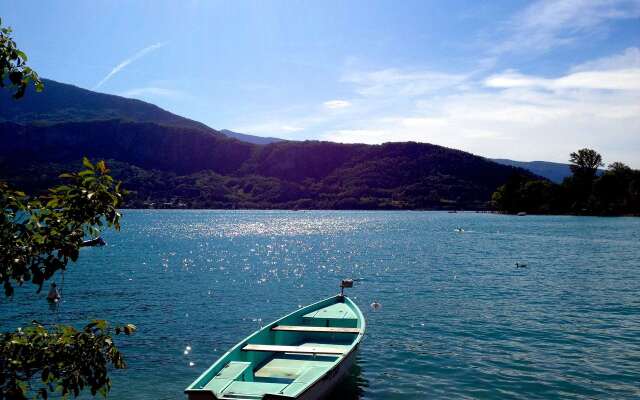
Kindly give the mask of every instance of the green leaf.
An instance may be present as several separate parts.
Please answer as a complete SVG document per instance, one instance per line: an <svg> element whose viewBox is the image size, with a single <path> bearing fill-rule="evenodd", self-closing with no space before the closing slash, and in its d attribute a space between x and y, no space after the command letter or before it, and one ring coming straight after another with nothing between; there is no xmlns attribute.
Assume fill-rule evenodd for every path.
<svg viewBox="0 0 640 400"><path fill-rule="evenodd" d="M91 163L87 157L83 157L82 162L84 167L85 167L91 170L94 170L94 167L92 163Z"/></svg>
<svg viewBox="0 0 640 400"><path fill-rule="evenodd" d="M118 197L111 178L107 174L106 165L98 163L98 168L106 170L96 177L93 169L88 168L83 175L71 173L60 176L69 179L67 184L50 189L47 196L24 201L25 193L10 190L5 183L0 182L0 200L5 218L0 220L0 229L7 229L7 235L0 235L0 276L7 296L13 296L15 284L20 285L30 281L41 291L46 281L56 276L56 272L66 270L69 262L77 260L80 254L79 249L85 232L99 232L102 225L120 217L116 209L119 204ZM112 331L106 321L96 320L80 331L70 326L57 326L50 330L37 323L18 332L0 335L0 382L9 382L8 377L30 377L26 380L14 379L13 392L20 392L26 397L46 398L48 391L56 394L56 398L79 395L88 388L94 393L108 393L111 383L107 372L112 368L125 368L126 364L110 335ZM115 329L116 333L132 334L136 329L135 325L128 324ZM3 391L5 387L0 383L0 399L6 398Z"/></svg>
<svg viewBox="0 0 640 400"><path fill-rule="evenodd" d="M28 57L27 56L24 52L20 50L16 50L16 52L20 58L21 58L25 61L28 61Z"/></svg>
<svg viewBox="0 0 640 400"><path fill-rule="evenodd" d="M103 174L105 174L107 169L105 163L103 159L96 164L96 169Z"/></svg>

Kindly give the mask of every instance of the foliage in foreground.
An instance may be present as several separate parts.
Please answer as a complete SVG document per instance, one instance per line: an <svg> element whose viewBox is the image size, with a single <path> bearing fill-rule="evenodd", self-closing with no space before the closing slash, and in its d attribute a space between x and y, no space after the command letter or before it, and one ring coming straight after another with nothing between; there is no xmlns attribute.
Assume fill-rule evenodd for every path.
<svg viewBox="0 0 640 400"><path fill-rule="evenodd" d="M0 278L3 282L6 296L13 296L15 284L20 285L30 281L40 289L58 271L65 270L69 262L77 260L85 235L97 236L103 226L119 228L120 214L117 210L124 196L119 183L114 182L104 162L93 164L84 158L84 171L60 175L68 183L51 189L48 194L38 198L30 198L24 193L10 189L0 181ZM88 388L92 394L100 393L106 395L112 385L108 375L108 367L123 368L127 365L110 336L112 332L130 334L136 329L131 324L111 329L105 321L94 321L79 331L70 326L58 325L48 329L35 321L32 326L9 333L0 334L0 399L25 399L33 396L47 399L49 393L78 396L83 389Z"/></svg>
<svg viewBox="0 0 640 400"><path fill-rule="evenodd" d="M567 178L559 185L545 180L532 180L526 177L516 175L494 193L492 199L495 206L501 211L509 213L525 212L539 214L570 214L597 215L640 215L640 171L632 169L623 163L617 162L610 164L605 172L598 177L597 171L599 167L603 165L601 155L592 149L582 149L577 152L571 153L570 159L573 175Z"/></svg>
<svg viewBox="0 0 640 400"><path fill-rule="evenodd" d="M103 160L94 165L85 158L83 171L59 176L68 183L51 189L47 194L38 198L30 198L24 193L12 189L0 181L0 276L6 296L13 296L15 285L30 281L41 290L44 282L53 277L57 271L65 270L69 262L77 260L85 235L96 236L104 225L119 229L120 214L116 211L122 200L123 193L110 175ZM93 395L100 393L106 395L112 385L107 372L110 365L116 368L125 368L125 362L110 336L112 330L105 321L96 320L79 331L70 326L58 325L49 330L34 321L32 326L9 333L0 333L0 400L7 399L48 398L50 393L56 393L64 398L71 394L77 396L87 387ZM11 29L0 27L0 88L5 88L7 79L14 99L22 98L30 81L39 92L43 86L37 74L26 65L27 57L16 45L11 36ZM128 335L136 330L134 325L114 328L116 334L123 332Z"/></svg>
<svg viewBox="0 0 640 400"><path fill-rule="evenodd" d="M25 53L18 48L11 36L12 30L8 27L2 27L2 22L0 18L0 88L4 88L7 84L4 79L8 79L8 85L15 89L12 95L15 100L23 97L29 83L32 81L37 91L43 90L43 85L36 72L26 65L27 57Z"/></svg>
<svg viewBox="0 0 640 400"><path fill-rule="evenodd" d="M119 222L121 215L117 210L122 200L123 194L119 184L114 183L103 160L94 165L85 158L83 162L86 169L77 173L64 174L60 177L66 180L66 184L50 189L49 193L39 198L29 198L25 193L9 189L5 183L0 182L0 276L7 296L11 296L14 290L13 284L21 285L30 281L41 289L44 282L52 277L57 271L65 269L69 261L76 261L85 235L96 237L103 225L119 229Z"/></svg>
<svg viewBox="0 0 640 400"><path fill-rule="evenodd" d="M0 339L0 399L27 399L30 393L47 400L49 393L57 392L63 396L72 395L77 396L87 387L93 395L99 393L106 397L112 383L108 375L109 364L116 368L126 368L126 363L110 336L111 332L131 334L136 328L130 324L112 329L108 325L106 321L96 320L79 330L69 326L59 325L49 330L35 321L32 326L9 333L3 333Z"/></svg>

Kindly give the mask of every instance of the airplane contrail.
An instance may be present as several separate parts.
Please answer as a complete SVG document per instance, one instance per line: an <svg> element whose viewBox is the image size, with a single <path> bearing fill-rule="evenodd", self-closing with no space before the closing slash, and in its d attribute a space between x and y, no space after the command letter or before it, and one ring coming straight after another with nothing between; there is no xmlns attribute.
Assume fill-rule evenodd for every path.
<svg viewBox="0 0 640 400"><path fill-rule="evenodd" d="M146 47L138 52L132 56L126 59L113 68L102 80L95 85L93 89L95 90L99 88L116 74L133 62L141 58L147 54L164 46L169 42L160 42Z"/></svg>

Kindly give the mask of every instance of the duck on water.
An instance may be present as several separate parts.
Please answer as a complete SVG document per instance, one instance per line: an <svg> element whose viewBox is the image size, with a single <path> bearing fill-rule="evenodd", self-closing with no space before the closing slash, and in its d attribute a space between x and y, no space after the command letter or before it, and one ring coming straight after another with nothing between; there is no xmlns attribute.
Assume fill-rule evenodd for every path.
<svg viewBox="0 0 640 400"><path fill-rule="evenodd" d="M283 400L290 399L314 400L324 397L348 373L355 359L355 355L365 331L365 319L357 305L343 293L345 287L353 287L353 280L342 280L341 293L337 295L299 309L258 330L234 346L184 390L190 400L243 399Z"/></svg>

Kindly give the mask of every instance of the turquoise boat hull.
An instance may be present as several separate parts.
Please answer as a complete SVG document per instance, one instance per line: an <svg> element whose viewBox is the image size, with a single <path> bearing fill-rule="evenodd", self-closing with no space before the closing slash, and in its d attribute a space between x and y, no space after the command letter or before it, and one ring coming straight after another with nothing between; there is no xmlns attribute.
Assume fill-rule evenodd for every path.
<svg viewBox="0 0 640 400"><path fill-rule="evenodd" d="M354 302L346 296L338 295L297 310L255 332L228 351L190 385L185 391L189 400L244 399L282 400L287 399L313 400L322 398L347 374L355 359L355 355L365 332L365 320L363 314Z"/></svg>

